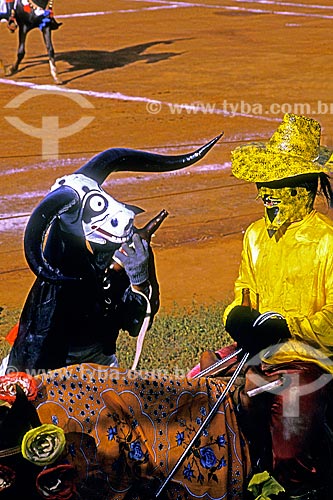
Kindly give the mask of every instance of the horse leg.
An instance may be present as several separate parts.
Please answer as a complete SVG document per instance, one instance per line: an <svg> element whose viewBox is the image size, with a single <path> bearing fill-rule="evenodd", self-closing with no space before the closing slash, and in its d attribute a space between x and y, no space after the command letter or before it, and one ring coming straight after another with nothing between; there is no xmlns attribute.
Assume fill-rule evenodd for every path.
<svg viewBox="0 0 333 500"><path fill-rule="evenodd" d="M17 54L17 58L15 64L5 67L5 74L6 76L10 76L14 74L18 71L19 66L23 59L25 55L25 43L28 30L27 29L24 24L23 25L19 27L19 45Z"/></svg>
<svg viewBox="0 0 333 500"><path fill-rule="evenodd" d="M48 52L50 69L51 74L56 84L61 84L63 83L59 77L58 76L55 61L54 47L53 46L51 36L51 31L50 27L47 27L43 29L43 35L45 44Z"/></svg>

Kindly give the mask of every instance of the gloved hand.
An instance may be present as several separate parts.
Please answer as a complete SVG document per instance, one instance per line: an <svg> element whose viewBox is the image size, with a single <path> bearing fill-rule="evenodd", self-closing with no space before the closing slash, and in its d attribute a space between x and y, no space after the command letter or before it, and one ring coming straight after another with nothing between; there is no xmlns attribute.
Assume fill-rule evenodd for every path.
<svg viewBox="0 0 333 500"><path fill-rule="evenodd" d="M247 337L252 334L253 326L254 321L260 316L259 311L252 309L248 306L243 306L239 305L234 307L228 314L225 327L227 331L230 335L238 344L242 344L242 339Z"/></svg>
<svg viewBox="0 0 333 500"><path fill-rule="evenodd" d="M140 237L136 232L133 236L132 244L124 243L120 249L116 250L113 259L121 265L124 269L129 278L131 285L139 285L148 280L149 276L148 264L149 258L148 242Z"/></svg>
<svg viewBox="0 0 333 500"><path fill-rule="evenodd" d="M276 315L273 313L266 313L268 319L264 319L266 315L262 315L253 329L254 336L257 340L257 345L259 346L259 350L278 344L292 337L291 336L287 323L285 319Z"/></svg>
<svg viewBox="0 0 333 500"><path fill-rule="evenodd" d="M275 316L273 312L269 316L262 315L256 310L252 310L247 306L235 306L230 312L227 318L226 325L226 330L237 343L239 347L243 348L245 352L248 352L253 355L269 346L277 344L291 336L285 319ZM257 318L262 317L262 322Z"/></svg>

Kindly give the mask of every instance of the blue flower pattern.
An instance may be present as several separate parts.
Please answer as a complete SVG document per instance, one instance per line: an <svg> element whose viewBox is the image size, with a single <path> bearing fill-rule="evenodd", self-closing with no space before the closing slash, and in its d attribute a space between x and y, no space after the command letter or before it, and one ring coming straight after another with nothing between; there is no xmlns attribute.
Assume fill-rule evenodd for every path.
<svg viewBox="0 0 333 500"><path fill-rule="evenodd" d="M136 441L130 444L130 450L128 454L129 458L133 460L139 461L143 460L145 456L141 448L140 442Z"/></svg>
<svg viewBox="0 0 333 500"><path fill-rule="evenodd" d="M181 446L182 442L183 444L184 436L184 432L177 432L176 438L177 444L177 446Z"/></svg>
<svg viewBox="0 0 333 500"><path fill-rule="evenodd" d="M209 469L213 467L217 464L217 459L211 447L204 447L199 450L200 456L200 462L203 468Z"/></svg>
<svg viewBox="0 0 333 500"><path fill-rule="evenodd" d="M194 478L201 484L203 484L206 478L210 480L218 481L216 472L224 467L227 467L227 460L224 455L221 456L221 449L226 448L228 443L224 434L216 436L209 436L209 431L207 428L202 430L202 436L206 438L208 437L210 445L206 446L200 446L200 438L192 447L192 452L190 462L183 466L183 478L191 482ZM183 445L185 449L196 431L191 422L189 425L183 419L178 421L179 425L186 428L188 441L185 437L185 431L177 431L175 438L178 446ZM200 407L200 416L195 417L195 421L198 426L200 426L207 415L207 411L205 407ZM198 472L196 476L195 472L195 468Z"/></svg>
<svg viewBox="0 0 333 500"><path fill-rule="evenodd" d="M219 447L224 447L226 446L226 442L225 435L219 435L217 438L217 443Z"/></svg>
<svg viewBox="0 0 333 500"><path fill-rule="evenodd" d="M194 477L194 473L192 468L191 467L190 463L188 463L184 468L184 473L183 471L184 478L190 481L192 480L192 477Z"/></svg>
<svg viewBox="0 0 333 500"><path fill-rule="evenodd" d="M139 401L143 410L148 413L153 420L156 433L156 449L167 453L171 450L177 450L178 456L187 448L198 428L205 421L210 409L209 404L189 405L189 411L181 412L178 417L176 412L170 428L165 423L171 413L168 411L177 407L172 400L179 382L167 377L153 379L154 376L132 380L130 376L127 381L126 393L130 384L136 388L131 388L136 397L121 408L115 406L107 413L107 408L104 413L109 425L104 428L104 440L109 443L111 449L118 445L119 452L109 465L116 474L130 476L132 470L137 474L152 459L148 453L151 443L140 431L142 415L137 404L131 405L132 401ZM230 498L238 497L241 487L241 483L237 476L237 468L233 464L229 452L228 433L224 434L222 428L210 426L202 430L201 435L192 447L192 453L188 455L178 473L181 480L190 491L198 485L217 484L219 488L224 486L220 479L231 473L233 477L228 481L235 489ZM85 418L86 432L90 432L91 427L90 420L94 411L97 416L103 404L103 399L98 397L97 384L105 384L105 379L97 375L94 381L89 377L88 382L83 382L83 377L79 378L75 373L71 373L71 382L67 387L59 375L59 381L54 380L50 392L53 398L59 398L60 393L68 391L68 397L71 405L67 412L73 414L77 405L76 399L85 395L89 387L90 399L81 403L80 411ZM76 448L68 448L69 456L76 457ZM57 424L59 419L55 411L51 417L53 423ZM167 435L167 445L158 442L161 435L162 443ZM157 463L164 468L164 460ZM226 467L226 472L217 472ZM156 399L159 394L161 401ZM168 429L173 430L168 435ZM112 384L117 385L115 379ZM240 468L238 474L241 478ZM168 442L170 447L168 452Z"/></svg>
<svg viewBox="0 0 333 500"><path fill-rule="evenodd" d="M111 441L114 439L117 434L117 427L109 427L108 430L108 440Z"/></svg>

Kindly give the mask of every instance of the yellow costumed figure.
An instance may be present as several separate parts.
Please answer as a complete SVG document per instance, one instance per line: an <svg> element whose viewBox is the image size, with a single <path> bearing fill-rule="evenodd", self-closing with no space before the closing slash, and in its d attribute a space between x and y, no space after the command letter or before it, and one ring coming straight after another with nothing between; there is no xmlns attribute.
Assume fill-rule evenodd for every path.
<svg viewBox="0 0 333 500"><path fill-rule="evenodd" d="M317 192L321 191L332 207L332 192L329 180L330 164L330 151L320 145L321 127L316 120L287 113L277 130L266 144L257 143L239 147L232 152L232 172L238 178L256 183L259 197L264 203L265 217L251 224L245 233L239 275L235 284L235 299L226 309L224 317L226 330L243 350L250 353L252 360L246 374L245 386L240 393L240 405L243 424L252 445L252 460L259 470L269 470L285 489L285 499L324 500L329 496L326 488L331 472L330 446L327 407L333 369L333 221L313 208ZM276 380L280 388L251 397L258 387ZM245 288L250 290L250 303L242 306L242 299Z"/></svg>

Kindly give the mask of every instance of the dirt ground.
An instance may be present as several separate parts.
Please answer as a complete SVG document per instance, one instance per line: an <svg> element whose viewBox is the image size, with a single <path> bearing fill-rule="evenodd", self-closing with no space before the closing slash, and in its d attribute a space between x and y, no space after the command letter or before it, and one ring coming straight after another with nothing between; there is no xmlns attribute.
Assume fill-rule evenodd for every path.
<svg viewBox="0 0 333 500"><path fill-rule="evenodd" d="M106 5L99 0L62 2L56 0L54 4L56 18L64 24L53 35L59 74L65 84L53 87L40 31L35 30L29 34L26 57L19 72L11 77L0 76L1 210L0 219L0 305L10 310L21 307L34 278L25 262L23 250L23 233L29 214L59 176L72 172L97 152L112 147L126 147L167 154L175 154L192 151L224 130L224 137L200 164L181 173L166 175L111 174L105 187L118 200L137 204L147 211L138 218L138 227L164 207L170 214L153 240L163 307L170 308L173 304L210 303L230 298L239 263L243 232L249 223L262 215L262 206L255 199L255 187L232 178L230 170L230 150L250 140L267 140L287 111L314 117L322 123L322 143L333 148L333 81L332 32L333 10L326 1L272 2L228 0L195 3L160 0L115 1ZM13 62L18 38L0 24L0 56L6 65ZM78 121L83 119L88 123L79 130Z"/></svg>

